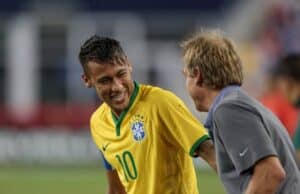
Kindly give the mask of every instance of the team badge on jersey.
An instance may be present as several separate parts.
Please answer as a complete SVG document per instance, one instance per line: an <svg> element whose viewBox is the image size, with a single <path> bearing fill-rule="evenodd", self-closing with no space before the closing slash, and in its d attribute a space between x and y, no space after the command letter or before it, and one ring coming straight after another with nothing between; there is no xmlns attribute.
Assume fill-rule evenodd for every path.
<svg viewBox="0 0 300 194"><path fill-rule="evenodd" d="M145 120L144 116L137 114L138 115L134 115L132 120L131 121L131 128L133 135L134 140L138 142L140 142L144 139L146 134L145 135L145 131L144 124Z"/></svg>

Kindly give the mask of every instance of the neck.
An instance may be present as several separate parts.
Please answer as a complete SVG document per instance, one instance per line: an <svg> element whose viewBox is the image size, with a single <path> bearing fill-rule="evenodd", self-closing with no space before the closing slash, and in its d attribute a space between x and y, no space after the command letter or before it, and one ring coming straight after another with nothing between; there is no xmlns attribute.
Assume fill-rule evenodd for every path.
<svg viewBox="0 0 300 194"><path fill-rule="evenodd" d="M119 119L120 115L121 115L121 112L117 112L112 110L113 113L116 118Z"/></svg>
<svg viewBox="0 0 300 194"><path fill-rule="evenodd" d="M209 89L206 91L207 95L206 93L205 106L206 112L208 112L212 105L216 97L219 95L220 91L221 90Z"/></svg>

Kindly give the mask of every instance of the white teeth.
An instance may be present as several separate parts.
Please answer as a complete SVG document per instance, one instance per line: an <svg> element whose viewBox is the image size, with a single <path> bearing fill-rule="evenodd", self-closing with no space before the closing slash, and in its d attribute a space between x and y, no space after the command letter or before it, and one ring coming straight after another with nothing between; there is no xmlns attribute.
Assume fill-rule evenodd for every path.
<svg viewBox="0 0 300 194"><path fill-rule="evenodd" d="M111 96L114 101L119 101L123 100L124 96L124 93L118 93L120 94L113 96L115 95Z"/></svg>

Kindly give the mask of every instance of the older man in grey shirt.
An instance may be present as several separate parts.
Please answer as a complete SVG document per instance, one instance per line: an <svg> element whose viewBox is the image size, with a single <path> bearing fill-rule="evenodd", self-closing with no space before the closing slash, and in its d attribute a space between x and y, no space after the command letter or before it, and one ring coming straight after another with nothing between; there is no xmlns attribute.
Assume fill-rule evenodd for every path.
<svg viewBox="0 0 300 194"><path fill-rule="evenodd" d="M243 78L241 62L239 57L231 41L220 34L222 33L215 31L207 31L196 35L182 44L185 62L184 73L186 80L186 87L195 104L198 111L208 111L208 117L205 125L209 130L215 144L218 172L228 194L300 194L300 174L295 161L295 152L291 141L285 129L278 119L269 111L263 107L260 103L250 96L240 88Z"/></svg>

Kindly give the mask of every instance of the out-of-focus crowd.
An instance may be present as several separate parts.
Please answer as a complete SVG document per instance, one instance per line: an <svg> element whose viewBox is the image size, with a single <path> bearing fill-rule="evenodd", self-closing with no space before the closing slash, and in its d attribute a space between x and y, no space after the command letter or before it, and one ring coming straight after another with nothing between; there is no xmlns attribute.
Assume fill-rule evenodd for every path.
<svg viewBox="0 0 300 194"><path fill-rule="evenodd" d="M273 5L267 13L265 19L263 27L257 39L259 44L263 51L263 63L261 69L267 76L266 83L266 87L260 99L262 103L270 109L281 121L288 131L289 135L293 140L300 162L300 120L299 116L300 96L300 24L300 3L295 1L280 1Z"/></svg>

